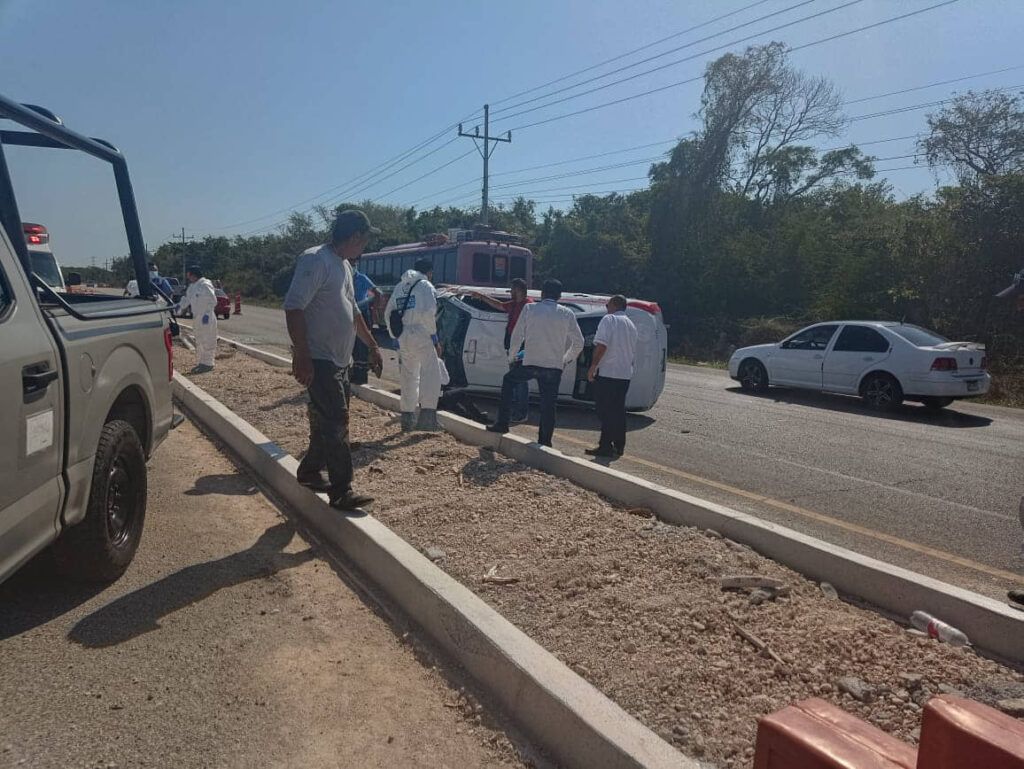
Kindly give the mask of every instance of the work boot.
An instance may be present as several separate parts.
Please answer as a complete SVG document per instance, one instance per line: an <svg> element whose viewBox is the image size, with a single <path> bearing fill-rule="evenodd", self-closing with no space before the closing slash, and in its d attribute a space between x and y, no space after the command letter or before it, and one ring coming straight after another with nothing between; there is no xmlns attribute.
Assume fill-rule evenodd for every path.
<svg viewBox="0 0 1024 769"><path fill-rule="evenodd" d="M401 412L401 432L410 432L415 428L416 418L415 412Z"/></svg>
<svg viewBox="0 0 1024 769"><path fill-rule="evenodd" d="M427 409L425 408L420 410L419 417L416 427L417 430L432 432L438 432L441 428L437 421L437 413L436 409Z"/></svg>

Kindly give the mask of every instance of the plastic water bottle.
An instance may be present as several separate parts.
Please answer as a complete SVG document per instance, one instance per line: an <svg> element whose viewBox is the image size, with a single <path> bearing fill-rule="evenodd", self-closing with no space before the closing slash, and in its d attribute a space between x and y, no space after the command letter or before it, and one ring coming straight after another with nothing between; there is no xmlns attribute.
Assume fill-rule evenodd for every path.
<svg viewBox="0 0 1024 769"><path fill-rule="evenodd" d="M969 639L963 632L923 611L914 611L911 617L911 624L917 629L928 634L928 636L957 647L970 645Z"/></svg>

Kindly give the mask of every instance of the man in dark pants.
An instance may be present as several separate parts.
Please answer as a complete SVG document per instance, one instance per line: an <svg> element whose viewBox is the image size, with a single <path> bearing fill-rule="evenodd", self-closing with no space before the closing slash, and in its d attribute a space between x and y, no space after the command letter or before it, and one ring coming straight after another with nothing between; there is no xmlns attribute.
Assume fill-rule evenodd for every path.
<svg viewBox="0 0 1024 769"><path fill-rule="evenodd" d="M332 507L342 510L353 510L374 501L369 497L352 491L353 469L349 440L348 375L352 360L354 342L357 336L368 346L372 366L381 364L380 352L356 305L350 260L362 253L375 231L363 211L348 210L339 213L333 227L331 243L309 249L299 256L291 285L284 301L287 325L293 348L293 376L307 388L309 396L310 446L297 471L297 480L308 488L329 493ZM323 478L322 471L326 467L329 480Z"/></svg>
<svg viewBox="0 0 1024 769"><path fill-rule="evenodd" d="M540 396L540 420L538 444L550 447L555 426L556 406L559 385L564 369L575 362L584 345L583 337L573 311L558 304L563 289L559 280L547 280L543 285L541 302L524 306L512 335L508 351L513 366L503 378L501 400L497 421L486 429L492 432L503 433L508 432L512 399L515 388L520 383L537 379ZM517 360L517 352L525 345L524 358L521 364Z"/></svg>
<svg viewBox="0 0 1024 769"><path fill-rule="evenodd" d="M633 371L638 332L634 324L626 315L627 299L621 295L615 295L605 304L608 314L601 320L594 338L594 352L587 378L594 384L595 407L601 424L599 446L595 449L587 449L586 453L593 456L615 459L624 453L626 437L626 416L625 401Z"/></svg>
<svg viewBox="0 0 1024 769"><path fill-rule="evenodd" d="M472 292L472 296L484 302L496 310L504 313L508 316L504 339L504 347L507 354L510 350L511 338L524 307L533 302L528 296L528 289L526 281L521 278L516 278L511 281L510 287L511 301L499 301L480 292ZM523 382L518 384L514 390L513 405L510 421L515 422L523 422L527 420L529 409L529 395L528 382Z"/></svg>

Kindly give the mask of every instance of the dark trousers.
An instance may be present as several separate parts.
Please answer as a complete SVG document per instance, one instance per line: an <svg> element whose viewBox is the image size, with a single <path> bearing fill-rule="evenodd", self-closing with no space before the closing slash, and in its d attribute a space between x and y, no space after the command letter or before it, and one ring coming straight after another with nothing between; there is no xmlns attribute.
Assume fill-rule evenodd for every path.
<svg viewBox="0 0 1024 769"><path fill-rule="evenodd" d="M326 467L332 488L330 494L332 498L350 492L353 476L352 456L349 441L349 405L350 390L347 368L339 368L330 361L313 359L314 377L308 388L309 399L308 414L310 426L310 445L297 470L298 476L307 478L317 475Z"/></svg>
<svg viewBox="0 0 1024 769"><path fill-rule="evenodd" d="M599 448L604 451L613 450L624 454L626 438L626 415L625 402L630 380L601 377L597 376L594 381L595 406L601 425Z"/></svg>
<svg viewBox="0 0 1024 769"><path fill-rule="evenodd" d="M517 422L522 422L528 420L529 410L529 385L528 381L518 382L515 388L513 394L510 419ZM505 350L508 354L510 341L510 332L506 329L505 340Z"/></svg>
<svg viewBox="0 0 1024 769"><path fill-rule="evenodd" d="M562 373L560 369L521 365L514 365L503 378L500 407L496 423L506 429L509 424L511 408L515 390L519 385L537 379L540 396L540 421L538 443L550 447L555 425L557 396Z"/></svg>
<svg viewBox="0 0 1024 769"><path fill-rule="evenodd" d="M353 361L350 373L350 381L354 384L367 384L369 379L369 348L357 337L354 344L353 355ZM364 320L372 332L372 327L369 312L362 312Z"/></svg>

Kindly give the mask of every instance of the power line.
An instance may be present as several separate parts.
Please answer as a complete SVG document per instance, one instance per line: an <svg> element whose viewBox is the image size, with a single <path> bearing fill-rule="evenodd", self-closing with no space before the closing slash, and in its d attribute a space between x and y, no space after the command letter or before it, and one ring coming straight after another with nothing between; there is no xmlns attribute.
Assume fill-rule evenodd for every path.
<svg viewBox="0 0 1024 769"><path fill-rule="evenodd" d="M361 183L370 176L387 170L438 139L446 135L458 123L453 123L407 150L344 183L334 186L300 202L277 210L259 217L221 227L213 228L214 231L234 228L243 226L267 219L282 213L288 212L338 190L352 185ZM475 111L462 120L469 120L477 115L477 111Z"/></svg>
<svg viewBox="0 0 1024 769"><path fill-rule="evenodd" d="M352 197L359 194L417 164L454 143L457 139L452 139L429 151L387 175L368 180L365 184L350 187L339 195L324 204L328 206L341 200L346 197ZM288 221L284 220L243 233L243 237L271 230ZM313 208L302 212L308 214Z"/></svg>
<svg viewBox="0 0 1024 769"><path fill-rule="evenodd" d="M744 42L824 16L863 2L863 0L848 0L848 2L836 7L815 13L739 39L705 50L611 82L543 104L528 108L499 119L507 120L584 96L631 81L728 48ZM702 74L673 85L680 85L701 80L705 75Z"/></svg>
<svg viewBox="0 0 1024 769"><path fill-rule="evenodd" d="M603 166L541 177L529 178L494 186L493 189L504 189L529 184L555 180L622 168L652 163L664 159L663 155L658 155L638 160Z"/></svg>
<svg viewBox="0 0 1024 769"><path fill-rule="evenodd" d="M955 101L955 96L946 99L928 102L925 102L857 116L850 118L851 122L888 116L932 107L941 106ZM1024 88L1024 83L1015 85L991 89L989 90L998 91L1002 91L1013 90L1019 88Z"/></svg>
<svg viewBox="0 0 1024 769"><path fill-rule="evenodd" d="M525 100L496 111L495 115L574 89L664 57L707 41L738 30L764 20L778 16L801 7L819 1L817 0L802 0L796 4L749 21L658 54L618 68L572 85L564 87L548 93ZM706 52L678 60L601 87L604 88L690 60L710 52ZM821 12L792 23L796 23L839 10L845 6L841 6L834 9ZM756 36L770 33L783 27L779 27L754 34ZM531 109L508 116L510 118L531 111ZM721 47L726 47L751 38L745 38ZM846 5L852 5L864 0L853 0ZM599 89L592 89L589 93Z"/></svg>
<svg viewBox="0 0 1024 769"><path fill-rule="evenodd" d="M649 143L626 148L559 161L518 169L491 174L491 178L499 176L504 176L579 162L586 160L610 156L629 152L679 142L678 138ZM409 204L414 207L424 200L439 196L447 192L477 183L476 178L430 193Z"/></svg>
<svg viewBox="0 0 1024 769"><path fill-rule="evenodd" d="M889 92L882 94L844 101L844 105L849 105L882 98L890 96L899 95L929 88L955 83L986 76L999 74L1024 68L1024 65L1016 65L1009 67L960 77L899 90Z"/></svg>
<svg viewBox="0 0 1024 769"><path fill-rule="evenodd" d="M492 178L548 168L635 151L679 142L679 137L666 140L633 146L625 148L548 163L492 174ZM818 150L822 152L835 151L845 149L852 145L862 147L871 145L919 138L920 134L910 134L901 136L860 142L855 141L839 146ZM441 189L423 196L408 205L415 207L423 201L477 183L477 179L472 179ZM647 158L634 164L653 162L663 156L652 158ZM536 181L538 179L519 180L516 184ZM601 169L584 169L580 174L587 172L593 172ZM499 185L495 188L506 187L510 185Z"/></svg>
<svg viewBox="0 0 1024 769"><path fill-rule="evenodd" d="M415 179L391 190L375 198L372 202L377 202L394 193L406 188L459 161L473 154L476 150L472 149L467 152L437 167Z"/></svg>
<svg viewBox="0 0 1024 769"><path fill-rule="evenodd" d="M554 116L531 123L518 126L511 130L518 131L561 120L630 101L697 81L703 78L702 75L676 82L575 111ZM790 51L800 50L864 31L886 24L892 23L948 5L961 1L959 0L945 0L940 3L857 28L802 45L796 48L791 48ZM545 106L551 106L557 102Z"/></svg>
<svg viewBox="0 0 1024 769"><path fill-rule="evenodd" d="M607 64L611 63L656 46L667 41L710 25L714 23L739 14L763 4L769 0L759 0L739 9L704 22L627 52L548 82L517 93L499 100L495 104L500 104L569 79L578 75L591 71Z"/></svg>

